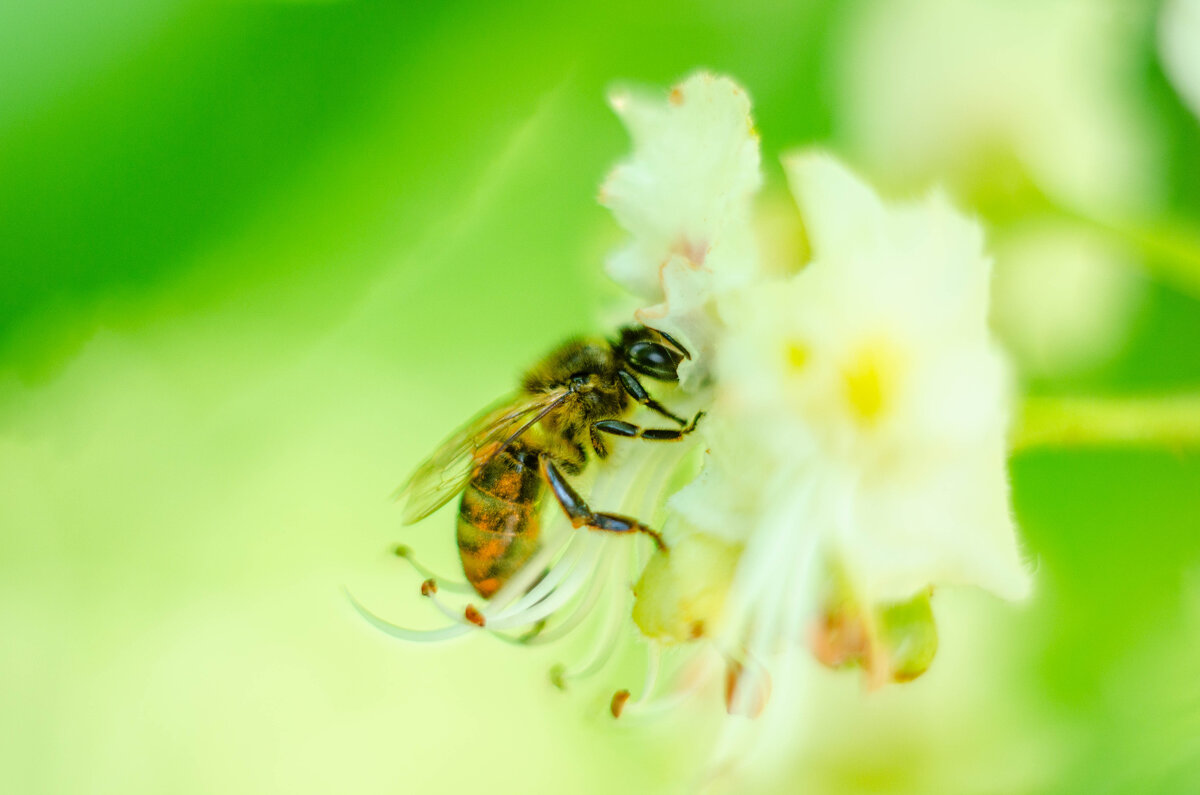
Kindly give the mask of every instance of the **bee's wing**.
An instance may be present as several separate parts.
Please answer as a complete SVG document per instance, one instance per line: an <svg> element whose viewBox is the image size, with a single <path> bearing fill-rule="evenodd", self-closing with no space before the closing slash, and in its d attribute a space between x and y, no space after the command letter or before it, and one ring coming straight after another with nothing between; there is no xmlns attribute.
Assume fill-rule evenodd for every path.
<svg viewBox="0 0 1200 795"><path fill-rule="evenodd" d="M438 509L463 489L475 468L484 464L558 405L568 392L564 389L530 396L526 395L505 399L484 410L443 442L433 454L415 470L406 483L395 492L394 498L404 503L402 521L406 524L415 523Z"/></svg>

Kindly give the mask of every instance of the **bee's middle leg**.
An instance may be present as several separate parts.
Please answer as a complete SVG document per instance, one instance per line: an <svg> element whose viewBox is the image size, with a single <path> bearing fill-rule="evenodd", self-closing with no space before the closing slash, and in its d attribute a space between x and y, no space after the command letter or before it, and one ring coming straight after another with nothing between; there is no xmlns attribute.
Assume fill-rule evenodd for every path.
<svg viewBox="0 0 1200 795"><path fill-rule="evenodd" d="M548 457L542 456L539 463L541 475L575 528L586 527L597 530L618 533L640 532L650 536L661 551L667 549L659 533L644 525L635 519L615 514L594 512L582 497L566 480L555 464Z"/></svg>

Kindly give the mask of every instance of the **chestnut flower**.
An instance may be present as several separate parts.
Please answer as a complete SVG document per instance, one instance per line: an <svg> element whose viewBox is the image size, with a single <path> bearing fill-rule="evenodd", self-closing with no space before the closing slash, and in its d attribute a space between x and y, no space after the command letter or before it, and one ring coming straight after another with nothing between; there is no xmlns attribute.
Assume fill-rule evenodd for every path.
<svg viewBox="0 0 1200 795"><path fill-rule="evenodd" d="M1023 596L1029 583L1019 560L1008 504L1005 444L1010 396L1007 363L986 326L991 263L984 252L982 231L936 194L918 203L888 207L863 182L829 156L803 152L785 159L785 168L814 252L806 267L783 283L761 283L721 302L729 326L717 352L718 398L713 413L725 431L710 454L727 462L713 470L724 477L737 468L737 488L778 480L791 501L811 483L813 493L795 532L821 534L871 602L902 600L931 584L977 584L1009 599ZM720 517L720 486L706 477L673 503L694 524L714 532L744 532L733 515ZM732 502L743 512L749 499L743 494Z"/></svg>
<svg viewBox="0 0 1200 795"><path fill-rule="evenodd" d="M812 257L802 270L783 280L759 282L719 300L722 333L716 347L714 405L704 433L709 450L700 476L671 499L674 550L698 545L710 553L693 569L704 576L735 560L731 576L708 580L723 599L687 597L678 584L689 582L692 555L652 562L638 588L635 619L646 634L666 642L705 635L727 659L727 707L733 713L756 714L771 691L771 662L808 641L818 659L830 665L861 663L875 683L913 679L929 665L937 642L928 598L934 585L975 585L1012 600L1028 594L1029 576L1021 561L1009 508L1005 464L1009 401L1008 364L986 326L990 268L980 228L936 194L916 203L888 206L856 176L825 154L807 152L785 158L785 168L811 244Z"/></svg>
<svg viewBox="0 0 1200 795"><path fill-rule="evenodd" d="M772 678L789 682L788 669L805 643L827 665L860 664L875 683L913 679L927 668L938 643L929 598L935 585L975 585L1012 599L1029 592L1009 511L1005 468L1009 394L1008 364L987 328L990 269L980 229L937 194L918 202L888 207L867 185L827 155L805 152L785 159L785 168L803 220L811 256L782 276L766 274L753 241L752 199L760 184L758 143L744 90L728 79L699 72L658 100L620 92L611 100L633 136L633 154L606 179L600 197L631 237L608 261L609 272L638 300L637 319L673 335L693 354L677 388L655 396L682 414L704 408L711 414L685 441L663 444L617 439L605 465L590 468L577 485L593 505L639 517L662 531L670 551L652 554L635 540L572 529L557 511L546 526L542 551L487 603L451 607L429 582L421 589L452 623L421 633L391 625L360 608L369 620L394 635L411 640L438 640L481 630L522 643L548 642L579 626L606 595L608 619L587 662L552 675L560 686L601 669L632 621L649 642L647 680L636 700L622 690L613 699L613 714L653 712L697 690L714 658L725 666L728 711L755 715L771 702ZM670 696L654 701L662 645L695 643L717 655L697 655ZM706 449L701 470L693 460L701 439ZM652 414L633 421L654 425Z"/></svg>

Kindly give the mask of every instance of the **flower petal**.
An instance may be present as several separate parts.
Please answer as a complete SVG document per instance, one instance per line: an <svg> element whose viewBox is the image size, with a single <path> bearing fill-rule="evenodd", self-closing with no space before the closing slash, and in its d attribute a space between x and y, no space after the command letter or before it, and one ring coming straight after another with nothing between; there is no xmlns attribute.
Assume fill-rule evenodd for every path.
<svg viewBox="0 0 1200 795"><path fill-rule="evenodd" d="M632 237L606 262L610 277L651 305L638 312L638 320L677 336L693 355L691 379L683 372L685 387L701 382L707 366L707 350L715 317L708 303L713 295L753 279L758 269L751 224L751 202L761 183L759 145L750 115L750 103L745 91L730 79L702 72L690 76L664 99L626 91L615 92L609 100L632 135L634 153L611 172L601 189L599 198Z"/></svg>

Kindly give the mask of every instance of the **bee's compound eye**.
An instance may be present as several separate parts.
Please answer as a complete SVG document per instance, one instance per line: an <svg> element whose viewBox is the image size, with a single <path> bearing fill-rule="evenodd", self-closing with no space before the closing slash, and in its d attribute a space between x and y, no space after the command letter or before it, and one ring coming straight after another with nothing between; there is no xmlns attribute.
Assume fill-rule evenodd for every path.
<svg viewBox="0 0 1200 795"><path fill-rule="evenodd" d="M666 347L656 342L643 340L632 344L625 353L631 367L642 374L661 380L676 380L678 376L677 369L681 358Z"/></svg>

